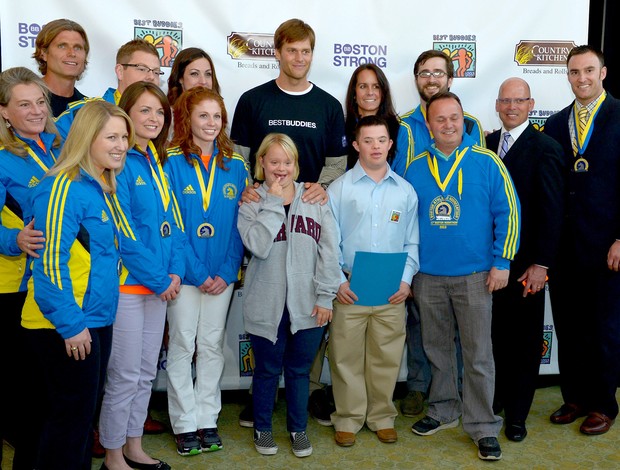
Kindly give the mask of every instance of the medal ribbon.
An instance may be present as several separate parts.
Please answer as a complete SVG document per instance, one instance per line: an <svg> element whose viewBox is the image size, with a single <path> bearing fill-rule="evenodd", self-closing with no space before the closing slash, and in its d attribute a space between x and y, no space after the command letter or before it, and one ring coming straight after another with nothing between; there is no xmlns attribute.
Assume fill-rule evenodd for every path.
<svg viewBox="0 0 620 470"><path fill-rule="evenodd" d="M440 189L445 192L448 185L461 161L470 147L466 147L461 150L456 152L456 158L446 177L442 183L439 173L437 160L434 155L431 160L431 155L429 152L427 159L429 169L437 184ZM462 194L462 173L460 170L459 175L459 198Z"/></svg>
<svg viewBox="0 0 620 470"><path fill-rule="evenodd" d="M157 171L157 173L151 162L150 158L147 158L149 162L153 178L155 181L162 200L163 206L165 211L167 212L170 201L170 190L160 162L159 157L155 148L151 141L148 142L148 147L151 152Z"/></svg>
<svg viewBox="0 0 620 470"><path fill-rule="evenodd" d="M32 149L31 147L24 142L24 145L28 153L33 159L44 171L46 173L49 169L37 155ZM51 148L49 152L49 153L52 158L53 161L56 162L56 158L53 153Z"/></svg>
<svg viewBox="0 0 620 470"><path fill-rule="evenodd" d="M104 193L104 196L106 204L114 221L116 227L117 235L120 228L120 223L118 215L109 198L108 194Z"/></svg>
<svg viewBox="0 0 620 470"><path fill-rule="evenodd" d="M200 188L202 197L203 205L203 209L205 213L207 211L210 204L215 174L216 166L217 159L213 155L211 165L208 186L205 187L205 182L203 177L201 167L200 169L201 163L197 160L193 159L194 169L196 173Z"/></svg>
<svg viewBox="0 0 620 470"><path fill-rule="evenodd" d="M606 93L603 93L590 114L582 133L578 120L578 111L576 103L574 104L573 115L574 126L576 137L576 154L583 155L588 145L593 129L593 122L596 115L606 97Z"/></svg>

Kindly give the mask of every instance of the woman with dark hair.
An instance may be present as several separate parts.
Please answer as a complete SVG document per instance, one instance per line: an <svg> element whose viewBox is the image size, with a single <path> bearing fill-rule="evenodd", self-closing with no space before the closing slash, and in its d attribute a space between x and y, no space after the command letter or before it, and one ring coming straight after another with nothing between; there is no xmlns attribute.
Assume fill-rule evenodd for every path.
<svg viewBox="0 0 620 470"><path fill-rule="evenodd" d="M174 107L174 136L169 154L169 173L173 189L178 196L188 242L184 249L186 264L186 273L177 299L168 304L168 348L167 365L169 414L179 454L184 456L219 450L223 446L216 427L221 405L220 381L224 366L223 344L226 320L234 285L238 278L244 250L237 228L237 216L240 196L248 183L248 169L243 158L233 152L233 144L226 132L228 118L223 100L219 94L204 87L194 87L181 94ZM192 359L195 355L195 383L192 376Z"/></svg>
<svg viewBox="0 0 620 470"><path fill-rule="evenodd" d="M399 137L410 139L406 126L402 126L400 120L393 107L389 83L384 73L377 65L369 63L359 66L353 73L348 86L345 103L346 114L345 125L346 136L349 143L347 162L347 169L353 168L358 158L358 152L353 148L352 143L355 139L355 128L360 118L369 115L378 115L384 118L388 123L389 131L393 144L388 154L388 163L391 163L394 157Z"/></svg>
<svg viewBox="0 0 620 470"><path fill-rule="evenodd" d="M181 220L175 198L166 175L166 144L171 118L171 113L167 98L156 84L145 82L136 82L125 89L118 105L127 112L135 128L135 146L128 151L125 168L118 177L118 191L113 200L119 216L121 239L120 243L123 266L117 316L114 326L113 341L99 423L100 440L106 452L103 468L149 468L165 470L171 467L147 455L142 446L142 436L164 331L167 302L176 297L185 269L184 258L174 255L183 251L184 239Z"/></svg>
<svg viewBox="0 0 620 470"><path fill-rule="evenodd" d="M203 86L220 94L221 90L216 75L212 59L204 50L194 47L190 47L179 52L174 61L168 81L168 99L171 106L175 105L176 101L183 91L190 89L196 86Z"/></svg>

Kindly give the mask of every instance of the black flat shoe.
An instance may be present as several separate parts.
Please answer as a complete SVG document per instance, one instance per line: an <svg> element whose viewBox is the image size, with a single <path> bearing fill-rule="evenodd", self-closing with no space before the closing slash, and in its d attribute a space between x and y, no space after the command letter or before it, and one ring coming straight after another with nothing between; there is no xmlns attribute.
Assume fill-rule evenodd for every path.
<svg viewBox="0 0 620 470"><path fill-rule="evenodd" d="M508 439L515 442L519 442L524 440L527 435L527 430L524 422L513 422L511 423L507 423L505 430L505 434Z"/></svg>
<svg viewBox="0 0 620 470"><path fill-rule="evenodd" d="M150 464L141 463L135 462L128 458L129 457L124 456L126 463L131 467L135 469L142 470L171 470L171 467L165 462L160 460L158 463Z"/></svg>

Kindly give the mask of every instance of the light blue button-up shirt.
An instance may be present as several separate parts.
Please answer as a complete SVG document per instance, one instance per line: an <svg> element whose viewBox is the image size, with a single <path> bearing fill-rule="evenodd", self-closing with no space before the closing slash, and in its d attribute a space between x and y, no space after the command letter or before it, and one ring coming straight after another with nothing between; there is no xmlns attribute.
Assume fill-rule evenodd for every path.
<svg viewBox="0 0 620 470"><path fill-rule="evenodd" d="M407 252L407 260L401 280L410 284L414 275L419 270L419 243L418 200L417 195L411 184L392 171L387 163L387 172L380 182L376 182L368 176L358 161L354 167L328 186L329 203L336 219L339 230L340 256L340 264L343 271L347 273L351 272L356 251L383 253ZM341 282L348 280L343 272Z"/></svg>

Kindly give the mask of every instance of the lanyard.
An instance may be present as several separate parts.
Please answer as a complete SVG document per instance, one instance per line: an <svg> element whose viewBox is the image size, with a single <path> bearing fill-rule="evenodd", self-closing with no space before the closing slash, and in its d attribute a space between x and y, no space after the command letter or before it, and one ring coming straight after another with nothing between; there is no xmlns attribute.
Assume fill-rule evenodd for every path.
<svg viewBox="0 0 620 470"><path fill-rule="evenodd" d="M120 223L118 215L111 202L108 195L104 191L104 198L110 212L114 221L116 228L117 234L120 227Z"/></svg>
<svg viewBox="0 0 620 470"><path fill-rule="evenodd" d="M42 168L44 172L47 172L49 169L45 163L41 160L31 147L24 142L25 147L28 153L35 162ZM56 158L53 153L52 149L50 149L49 153L52 158L53 161L56 162Z"/></svg>
<svg viewBox="0 0 620 470"><path fill-rule="evenodd" d="M210 203L215 175L217 159L213 155L212 159L208 184L206 187L205 183L200 166L201 166L201 162L195 159L193 160L194 168L196 173L200 188L202 197L203 205L203 209L205 213L208 210Z"/></svg>
<svg viewBox="0 0 620 470"><path fill-rule="evenodd" d="M589 116L584 129L583 134L580 131L578 123L578 111L576 103L574 104L573 115L574 129L575 129L577 149L579 155L583 155L587 147L593 131L593 125L594 119L602 104L606 97L604 93L599 99Z"/></svg>
<svg viewBox="0 0 620 470"><path fill-rule="evenodd" d="M437 158L433 155L432 160L430 152L427 157L427 161L430 172L441 191L445 192L447 187L460 163L463 158L469 149L469 147L466 147L461 150L457 150L455 160L446 177L442 183L439 173ZM459 199L462 195L463 177L461 168L458 173L458 187Z"/></svg>
<svg viewBox="0 0 620 470"><path fill-rule="evenodd" d="M153 157L155 164L155 168L147 154L147 159L149 163L154 181L160 194L164 209L167 212L170 201L170 191L168 185L168 183L162 168L157 151L151 141L148 142L148 147Z"/></svg>

